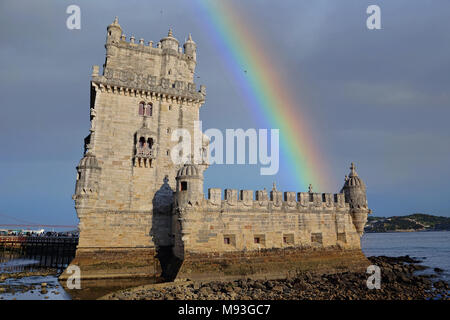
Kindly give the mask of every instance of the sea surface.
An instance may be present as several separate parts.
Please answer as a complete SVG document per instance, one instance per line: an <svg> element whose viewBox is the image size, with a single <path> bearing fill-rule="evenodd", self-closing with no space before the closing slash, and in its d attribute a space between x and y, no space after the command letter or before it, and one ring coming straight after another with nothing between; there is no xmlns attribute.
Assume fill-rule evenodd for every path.
<svg viewBox="0 0 450 320"><path fill-rule="evenodd" d="M445 232L409 232L387 233L372 233L364 234L362 238L362 250L366 256L402 256L409 255L410 257L419 259L423 265L431 267L419 273L434 273L433 268L439 268L445 270L437 277L450 283L450 231ZM82 290L64 290L63 286L58 282L57 274L44 277L40 276L26 277L18 279L7 279L3 282L0 282L0 289L5 287L14 288L14 293L9 292L2 293L0 290L0 300L10 300L15 299L19 300L70 299L93 299L114 291L143 284L134 282L120 282L116 281L110 282L101 281L87 282L82 283ZM37 261L22 259L14 259L4 262L0 262L0 273L6 273L9 268L15 269L31 265ZM47 284L49 291L43 295L40 284L44 282ZM23 287L33 286L37 289L24 291Z"/></svg>
<svg viewBox="0 0 450 320"><path fill-rule="evenodd" d="M431 268L420 273L428 274L433 272L433 268L439 268L445 270L437 277L450 283L450 231L440 231L438 232L426 231L424 232L403 232L381 233L367 233L363 235L361 242L363 252L367 256L401 256L408 255L413 258L421 259L421 264Z"/></svg>

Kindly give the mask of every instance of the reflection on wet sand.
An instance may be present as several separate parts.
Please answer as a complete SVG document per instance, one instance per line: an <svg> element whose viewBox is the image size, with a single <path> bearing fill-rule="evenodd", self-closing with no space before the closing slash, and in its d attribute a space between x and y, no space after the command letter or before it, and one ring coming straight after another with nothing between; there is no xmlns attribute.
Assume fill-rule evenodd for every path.
<svg viewBox="0 0 450 320"><path fill-rule="evenodd" d="M81 300L93 300L112 292L137 286L160 282L160 279L153 278L106 279L96 280L81 280L81 289L71 289L67 288L66 281L59 281L57 277L61 274L62 269L36 267L36 260L16 258L6 261L0 262L0 300L68 300L72 299Z"/></svg>
<svg viewBox="0 0 450 320"><path fill-rule="evenodd" d="M81 289L69 289L66 285L66 281L60 281L60 283L63 287L66 292L70 295L73 300L91 300L99 298L107 294L115 291L134 287L148 284L152 284L160 282L157 278L132 278L130 279L108 279L86 280L81 280Z"/></svg>

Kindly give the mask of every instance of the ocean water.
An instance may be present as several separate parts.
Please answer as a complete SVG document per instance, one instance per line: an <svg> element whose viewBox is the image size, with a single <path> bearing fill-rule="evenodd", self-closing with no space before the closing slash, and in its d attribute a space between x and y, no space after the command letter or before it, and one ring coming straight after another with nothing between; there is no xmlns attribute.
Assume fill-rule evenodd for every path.
<svg viewBox="0 0 450 320"><path fill-rule="evenodd" d="M361 242L363 252L367 256L378 256L382 255L389 256L402 256L406 255L421 260L421 264L431 268L421 273L434 273L433 268L439 268L445 270L437 277L450 283L450 231L443 231L441 232L406 232L384 233L367 233L363 235Z"/></svg>

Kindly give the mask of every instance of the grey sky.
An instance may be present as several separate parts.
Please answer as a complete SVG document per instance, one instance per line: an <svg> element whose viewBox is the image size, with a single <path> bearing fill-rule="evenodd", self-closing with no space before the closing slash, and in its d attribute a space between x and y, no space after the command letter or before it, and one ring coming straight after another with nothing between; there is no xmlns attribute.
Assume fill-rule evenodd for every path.
<svg viewBox="0 0 450 320"><path fill-rule="evenodd" d="M264 1L249 0L244 2L232 1L280 69L280 73L297 89L302 111L310 115L311 125L317 133L317 142L327 159L336 188L327 192L338 192L350 162L355 160L358 171L368 186L368 200L376 215L399 215L418 211L450 216L450 127L450 26L448 22L450 2L444 0L422 1ZM197 83L207 85L207 101L200 113L204 128L248 128L256 126L236 83L203 27L197 8L186 1L42 1L1 1L0 6L0 195L0 212L20 219L55 224L75 224L77 220L71 199L75 181L75 167L82 155L83 139L89 130L89 78L92 64L103 65L106 28L116 15L127 36L159 41L171 26L181 43L190 31L198 47ZM275 179L282 190L291 190L290 172L282 171L275 177L260 177L258 167L224 166L208 168L205 187L268 188ZM382 11L382 30L370 31L365 27L366 9L369 4L378 4ZM82 15L82 29L71 31L66 28L66 7L71 4L80 5ZM0 222L14 223L0 216Z"/></svg>

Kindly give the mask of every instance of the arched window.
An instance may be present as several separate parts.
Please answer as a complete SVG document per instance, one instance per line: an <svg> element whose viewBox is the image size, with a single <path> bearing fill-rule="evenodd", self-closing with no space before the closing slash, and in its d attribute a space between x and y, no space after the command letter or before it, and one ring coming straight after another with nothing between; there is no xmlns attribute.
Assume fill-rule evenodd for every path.
<svg viewBox="0 0 450 320"><path fill-rule="evenodd" d="M138 112L140 116L143 116L144 114L145 104L144 102L140 102L139 105L139 110Z"/></svg>
<svg viewBox="0 0 450 320"><path fill-rule="evenodd" d="M145 139L144 137L140 137L139 142L139 147L142 148L145 146Z"/></svg>
<svg viewBox="0 0 450 320"><path fill-rule="evenodd" d="M151 149L153 145L153 139L152 138L148 138L147 143L148 143L148 147Z"/></svg>
<svg viewBox="0 0 450 320"><path fill-rule="evenodd" d="M146 108L145 111L145 115L148 116L152 116L153 107L151 103L148 103Z"/></svg>

